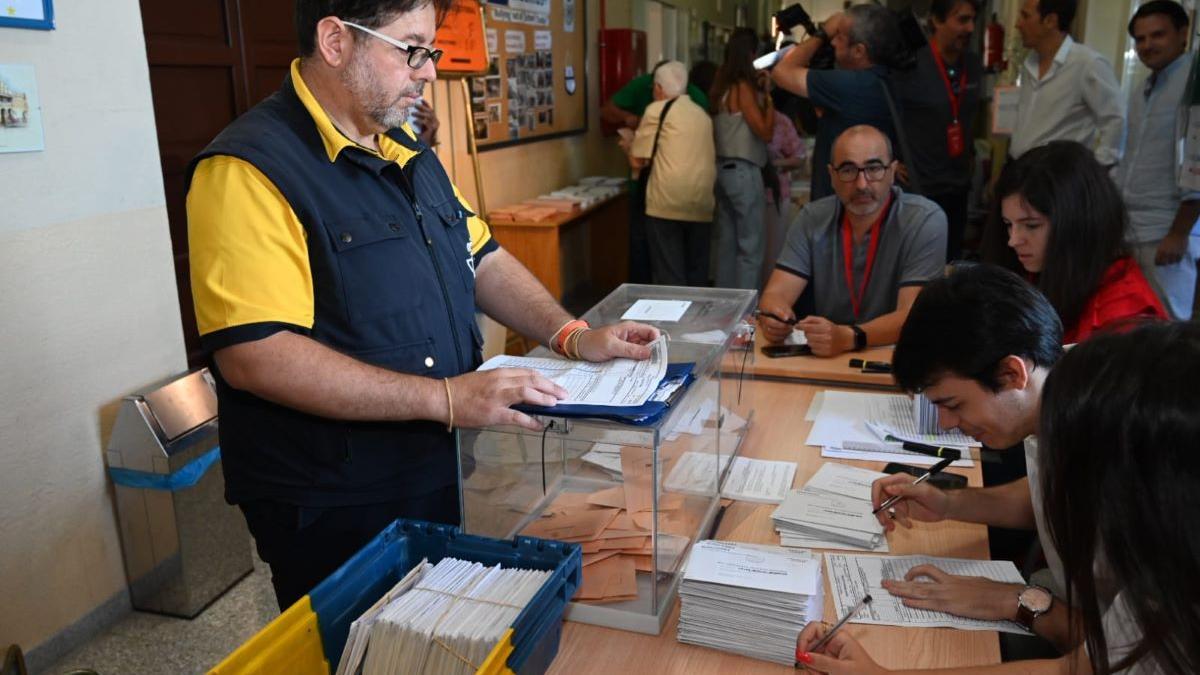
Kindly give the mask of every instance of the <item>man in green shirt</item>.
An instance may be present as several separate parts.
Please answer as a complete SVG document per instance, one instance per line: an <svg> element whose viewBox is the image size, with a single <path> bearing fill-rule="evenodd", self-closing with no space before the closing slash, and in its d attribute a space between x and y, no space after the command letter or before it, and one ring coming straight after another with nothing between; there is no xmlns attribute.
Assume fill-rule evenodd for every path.
<svg viewBox="0 0 1200 675"><path fill-rule="evenodd" d="M635 77L620 89L602 106L601 115L603 120L610 124L636 129L646 108L653 100L654 70L649 73ZM689 83L687 90L689 97L704 110L708 110L709 102L706 94L694 85Z"/></svg>

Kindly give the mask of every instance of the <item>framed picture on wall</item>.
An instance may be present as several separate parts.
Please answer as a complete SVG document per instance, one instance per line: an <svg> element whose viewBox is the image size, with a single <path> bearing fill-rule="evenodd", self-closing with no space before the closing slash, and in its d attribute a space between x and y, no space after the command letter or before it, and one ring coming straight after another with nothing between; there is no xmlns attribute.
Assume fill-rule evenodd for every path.
<svg viewBox="0 0 1200 675"><path fill-rule="evenodd" d="M52 0L4 0L0 5L0 28L8 27L45 30L54 30Z"/></svg>
<svg viewBox="0 0 1200 675"><path fill-rule="evenodd" d="M41 113L33 65L13 64L0 64L0 153L42 151L44 147Z"/></svg>

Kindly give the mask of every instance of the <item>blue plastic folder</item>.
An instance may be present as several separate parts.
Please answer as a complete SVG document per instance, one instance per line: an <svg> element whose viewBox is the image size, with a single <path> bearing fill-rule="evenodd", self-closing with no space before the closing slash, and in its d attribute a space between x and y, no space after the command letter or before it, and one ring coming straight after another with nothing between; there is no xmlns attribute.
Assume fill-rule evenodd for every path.
<svg viewBox="0 0 1200 675"><path fill-rule="evenodd" d="M549 407L526 405L518 405L513 407L526 414L570 418L598 418L638 426L650 426L660 420L670 409L673 404L680 400L694 379L693 372L694 362L668 364L663 380L659 384L659 388L679 381L680 385L667 401L657 401L651 400L638 407L583 405L560 405Z"/></svg>

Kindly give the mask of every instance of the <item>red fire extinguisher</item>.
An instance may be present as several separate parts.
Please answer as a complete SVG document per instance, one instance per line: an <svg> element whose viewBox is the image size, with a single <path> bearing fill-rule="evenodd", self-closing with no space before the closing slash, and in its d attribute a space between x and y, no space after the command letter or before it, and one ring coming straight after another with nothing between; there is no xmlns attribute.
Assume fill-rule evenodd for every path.
<svg viewBox="0 0 1200 675"><path fill-rule="evenodd" d="M984 68L990 72L999 72L1007 69L1007 64L1004 58L1005 36L1005 29L999 22L995 13L993 13L990 21L986 27L984 38Z"/></svg>

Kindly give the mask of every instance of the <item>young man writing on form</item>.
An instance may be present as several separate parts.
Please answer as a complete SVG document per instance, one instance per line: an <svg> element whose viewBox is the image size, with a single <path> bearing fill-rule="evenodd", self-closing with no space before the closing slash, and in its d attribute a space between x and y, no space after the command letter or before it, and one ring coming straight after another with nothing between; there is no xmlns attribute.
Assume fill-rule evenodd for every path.
<svg viewBox="0 0 1200 675"><path fill-rule="evenodd" d="M1063 588L1062 566L1046 532L1036 492L1030 488L1037 483L1037 424L1042 387L1052 367L1062 355L1062 327L1054 308L1037 290L1014 274L993 265L958 267L952 274L927 285L912 307L897 344L893 364L896 379L906 391L921 392L937 405L942 428L957 428L990 447L1007 448L1024 440L1030 476L1004 485L945 492L927 483L913 485L912 477L902 474L878 480L871 489L874 507L896 494L904 497L891 510L877 514L886 530L912 526L912 521L960 520L1016 529L1038 529L1057 588ZM981 578L950 575L932 566L915 566L905 580L884 580L884 588L911 607L943 611L970 618L1018 621L1064 651L1072 646L1066 607L1044 588L1001 583Z"/></svg>
<svg viewBox="0 0 1200 675"><path fill-rule="evenodd" d="M1196 598L1200 596L1200 536L1194 528L1178 526L1181 520L1200 512L1200 463L1194 450L1200 442L1200 422L1193 413L1200 404L1200 390L1193 384L1200 375L1200 325L1154 323L1125 334L1103 334L1070 350L1044 379L1037 425L1042 448L1036 465L1042 477L1032 493L1039 502L1036 512L1061 560L1058 568L1066 583L1063 595L1070 617L1069 646L1061 658L954 669L955 674L1047 673L1151 675L1196 673L1200 667L1200 621L1196 621ZM798 662L831 675L886 673L845 630L824 639L831 631L820 623L810 623L798 637ZM1063 624L1064 611L1043 613L1034 629L1043 634ZM926 570L931 586L968 581Z"/></svg>

